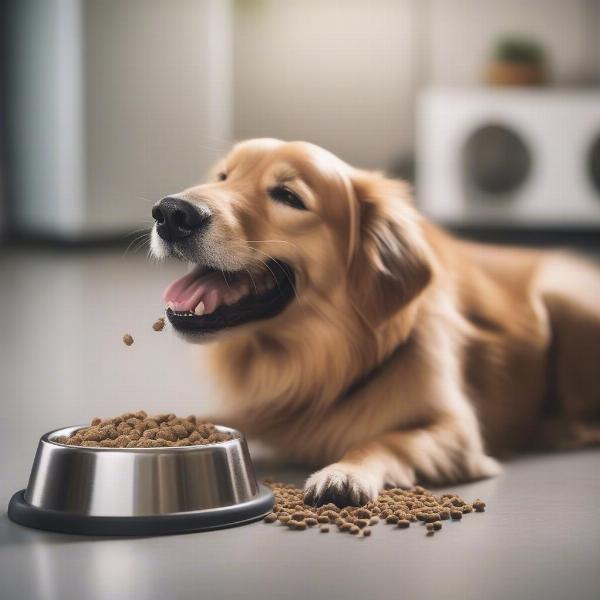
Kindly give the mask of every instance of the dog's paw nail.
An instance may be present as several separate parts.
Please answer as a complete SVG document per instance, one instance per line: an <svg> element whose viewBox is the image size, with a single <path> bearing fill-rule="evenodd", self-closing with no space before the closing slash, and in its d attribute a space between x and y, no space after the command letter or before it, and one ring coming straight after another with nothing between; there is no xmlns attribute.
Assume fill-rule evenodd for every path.
<svg viewBox="0 0 600 600"><path fill-rule="evenodd" d="M327 467L313 474L307 481L305 487L305 502L317 506L331 502L341 507L349 505L359 506L365 504L376 497L378 492L377 484L353 469L338 466L334 467Z"/></svg>

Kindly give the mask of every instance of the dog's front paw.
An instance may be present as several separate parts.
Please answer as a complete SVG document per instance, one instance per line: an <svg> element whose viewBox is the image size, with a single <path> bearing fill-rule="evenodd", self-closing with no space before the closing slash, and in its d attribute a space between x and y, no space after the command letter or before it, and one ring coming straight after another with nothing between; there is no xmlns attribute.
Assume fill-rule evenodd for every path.
<svg viewBox="0 0 600 600"><path fill-rule="evenodd" d="M317 471L307 479L304 489L304 499L305 503L317 506L332 502L340 508L348 505L359 506L363 505L377 497L379 490L377 479L365 473L355 466L336 463Z"/></svg>

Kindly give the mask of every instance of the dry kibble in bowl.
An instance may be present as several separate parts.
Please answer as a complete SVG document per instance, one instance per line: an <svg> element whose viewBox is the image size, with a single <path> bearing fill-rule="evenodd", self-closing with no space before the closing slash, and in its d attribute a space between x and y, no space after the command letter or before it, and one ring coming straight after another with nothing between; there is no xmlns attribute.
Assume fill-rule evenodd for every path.
<svg viewBox="0 0 600 600"><path fill-rule="evenodd" d="M130 448L179 447L214 444L234 439L234 435L228 432L219 431L214 424L201 421L192 415L184 418L168 413L150 416L144 411L139 411L135 413L125 413L117 417L106 419L93 418L91 425L74 431L70 436L61 436L51 441L67 445L93 447Z"/></svg>

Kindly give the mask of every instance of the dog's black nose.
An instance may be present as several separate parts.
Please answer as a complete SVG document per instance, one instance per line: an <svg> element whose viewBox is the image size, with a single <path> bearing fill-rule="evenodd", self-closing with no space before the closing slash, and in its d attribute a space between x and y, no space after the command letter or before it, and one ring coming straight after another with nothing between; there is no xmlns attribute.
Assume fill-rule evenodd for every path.
<svg viewBox="0 0 600 600"><path fill-rule="evenodd" d="M167 241L176 241L187 237L206 226L210 218L209 212L203 212L202 208L197 208L187 201L172 197L165 197L152 208L152 215L156 222L156 227L158 235L163 239Z"/></svg>

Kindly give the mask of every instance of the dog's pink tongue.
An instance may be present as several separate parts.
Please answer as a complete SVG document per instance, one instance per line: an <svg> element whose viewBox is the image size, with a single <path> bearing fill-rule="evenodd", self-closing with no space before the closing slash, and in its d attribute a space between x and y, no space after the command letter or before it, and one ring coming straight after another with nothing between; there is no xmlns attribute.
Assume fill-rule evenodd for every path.
<svg viewBox="0 0 600 600"><path fill-rule="evenodd" d="M166 304L174 311L186 311L193 312L200 301L204 302L206 315L213 312L220 303L224 292L227 288L227 283L220 273L211 272L205 275L201 275L197 272L192 272L178 279L168 286L164 293L164 299Z"/></svg>

